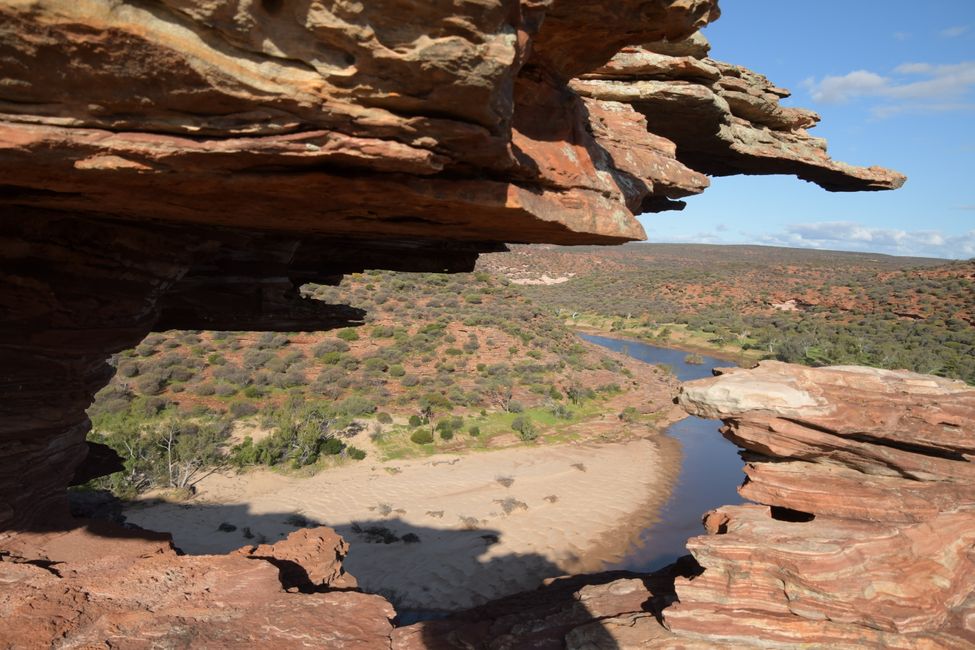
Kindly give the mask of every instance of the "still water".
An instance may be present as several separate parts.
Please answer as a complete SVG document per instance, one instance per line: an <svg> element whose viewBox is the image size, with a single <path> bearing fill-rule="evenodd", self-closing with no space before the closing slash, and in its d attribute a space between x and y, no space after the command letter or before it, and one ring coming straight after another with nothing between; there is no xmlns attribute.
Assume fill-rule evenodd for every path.
<svg viewBox="0 0 975 650"><path fill-rule="evenodd" d="M646 572L660 568L686 554L685 541L690 537L702 534L701 516L707 511L721 505L743 503L736 489L744 477L737 447L723 438L718 432L720 421L703 419L691 416L670 426L665 433L679 442L682 448L682 466L670 499L661 511L660 520L642 531L639 545L622 560L605 568ZM703 364L697 365L684 363L686 352L658 347L638 342L585 334L579 334L583 339L648 363L669 365L680 382L712 376L712 368L734 366L732 362L702 355Z"/></svg>

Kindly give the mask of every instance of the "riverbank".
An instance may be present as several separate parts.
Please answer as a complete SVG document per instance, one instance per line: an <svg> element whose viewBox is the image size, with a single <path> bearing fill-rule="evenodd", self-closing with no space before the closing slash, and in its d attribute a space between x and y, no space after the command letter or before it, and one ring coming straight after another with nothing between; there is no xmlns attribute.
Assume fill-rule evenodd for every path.
<svg viewBox="0 0 975 650"><path fill-rule="evenodd" d="M621 339L625 339L668 349L679 350L685 352L703 354L744 367L750 367L757 364L764 356L754 350L746 350L737 346L716 346L700 342L701 336L694 336L679 329L678 325L666 324L656 329L647 328L614 330L609 326L591 323L565 322L576 332ZM671 332L670 336L662 340L656 337L656 333L669 328ZM612 321L606 319L607 323Z"/></svg>
<svg viewBox="0 0 975 650"><path fill-rule="evenodd" d="M542 447L526 446L470 455L452 455L338 467L304 479L264 470L212 475L197 484L197 495L188 502L175 503L146 499L125 509L128 521L148 529L171 531L177 546L189 554L222 553L259 540L276 541L302 525L325 524L335 529L352 545L345 566L365 591L385 594L400 608L444 611L467 608L505 595L535 588L547 577L597 570L625 556L668 499L680 465L680 446L665 436L610 444L572 443Z"/></svg>

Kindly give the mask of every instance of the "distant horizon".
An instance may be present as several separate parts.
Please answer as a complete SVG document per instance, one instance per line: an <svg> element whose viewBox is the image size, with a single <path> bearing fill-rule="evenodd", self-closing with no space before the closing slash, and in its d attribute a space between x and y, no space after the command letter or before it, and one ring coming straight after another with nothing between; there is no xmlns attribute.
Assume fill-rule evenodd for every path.
<svg viewBox="0 0 975 650"><path fill-rule="evenodd" d="M790 176L743 176L711 178L711 187L700 195L687 197L684 211L640 215L650 241L678 243L752 244L964 260L975 258L975 187L969 177L975 166L975 132L969 127L975 112L975 3L968 0L939 0L924 12L907 0L889 0L879 12L873 4L826 0L812 4L756 0L725 7L720 18L702 31L712 44L712 58L748 67L795 94L782 104L813 109L823 120L809 134L826 139L833 159L859 166L879 165L905 173L908 179L902 189L881 192L831 193Z"/></svg>
<svg viewBox="0 0 975 650"><path fill-rule="evenodd" d="M966 258L946 257L942 256L904 253L893 253L874 250L827 248L808 246L790 246L785 244L752 242L706 241L654 240L648 240L628 242L623 245L653 245L657 244L676 245L691 245L729 247L751 247L774 248L803 251L811 251L827 253L855 254L866 255L878 255L886 257L912 258L934 260L942 260L946 262L962 262L975 261L975 255Z"/></svg>

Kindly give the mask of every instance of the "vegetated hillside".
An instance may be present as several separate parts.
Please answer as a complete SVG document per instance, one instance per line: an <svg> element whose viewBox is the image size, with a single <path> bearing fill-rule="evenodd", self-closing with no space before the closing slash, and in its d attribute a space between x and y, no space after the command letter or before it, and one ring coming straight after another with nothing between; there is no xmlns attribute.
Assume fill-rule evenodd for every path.
<svg viewBox="0 0 975 650"><path fill-rule="evenodd" d="M610 414L615 429L651 425L669 409L675 381L665 370L650 367L580 341L559 319L528 301L520 288L486 273L451 275L373 272L347 277L340 286L306 285L305 297L366 308L368 322L360 327L327 332L283 333L174 331L153 334L115 359L118 372L89 410L94 425L91 439L112 445L125 459L127 471L100 482L122 494L159 486L186 487L215 465L286 465L296 468L361 458L366 453L387 457L587 436L601 429L595 421Z"/></svg>
<svg viewBox="0 0 975 650"><path fill-rule="evenodd" d="M975 263L869 254L753 246L634 244L616 248L513 247L512 252L482 256L479 267L512 278L537 305L544 305L573 325L610 329L692 348L705 348L744 359L773 358L810 365L859 364L890 368L902 368L975 382Z"/></svg>

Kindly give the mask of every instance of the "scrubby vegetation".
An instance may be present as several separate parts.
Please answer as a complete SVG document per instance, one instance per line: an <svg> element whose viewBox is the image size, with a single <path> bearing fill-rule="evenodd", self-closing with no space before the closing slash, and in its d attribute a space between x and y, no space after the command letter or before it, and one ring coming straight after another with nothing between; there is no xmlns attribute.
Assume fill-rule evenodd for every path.
<svg viewBox="0 0 975 650"><path fill-rule="evenodd" d="M517 248L512 253L484 256L479 265L518 281L545 275L565 280L555 285L524 285L526 295L575 327L587 326L651 340L663 345L715 351L745 361L769 358L810 365L854 364L896 369L901 368L958 379L975 384L975 263L877 255L745 246L663 245L638 244L615 248Z"/></svg>
<svg viewBox="0 0 975 650"><path fill-rule="evenodd" d="M369 313L365 325L328 332L284 333L173 331L151 334L139 346L116 356L117 376L97 396L89 412L93 423L91 438L110 445L124 457L127 471L99 481L99 485L129 495L152 488L187 488L212 469L262 466L291 471L310 471L367 457L392 458L474 447L489 447L573 435L571 427L608 409L619 410L610 403L619 395L634 389L633 371L611 353L583 343L552 313L529 302L520 288L486 273L452 275L370 272L347 277L340 286L307 285L302 289L307 298L362 307Z"/></svg>

